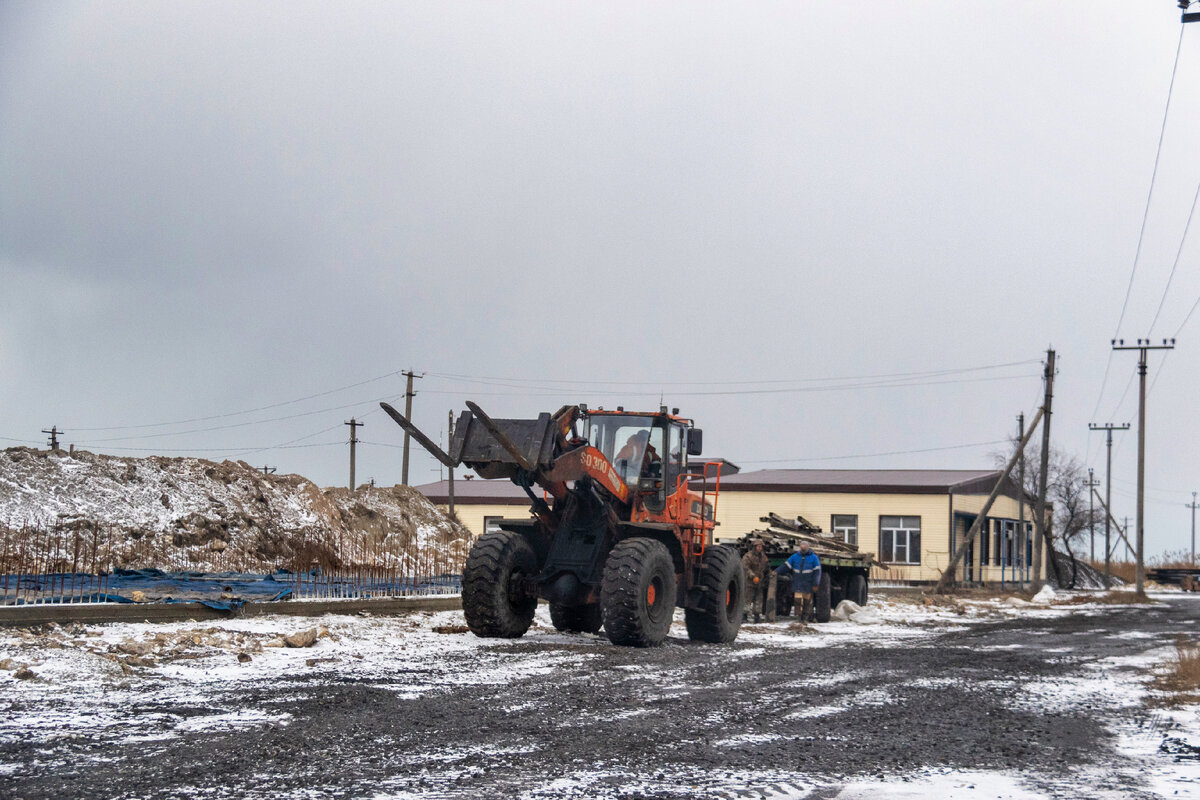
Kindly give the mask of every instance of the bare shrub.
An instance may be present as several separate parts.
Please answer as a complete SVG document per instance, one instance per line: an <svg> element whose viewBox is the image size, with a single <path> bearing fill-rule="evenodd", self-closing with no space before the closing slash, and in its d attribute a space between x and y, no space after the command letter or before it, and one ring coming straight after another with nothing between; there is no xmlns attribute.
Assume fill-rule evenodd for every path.
<svg viewBox="0 0 1200 800"><path fill-rule="evenodd" d="M1180 635L1176 640L1176 655L1167 665L1166 671L1158 675L1154 682L1155 688L1172 694L1166 701L1174 703L1194 702L1200 690L1200 643L1186 636Z"/></svg>

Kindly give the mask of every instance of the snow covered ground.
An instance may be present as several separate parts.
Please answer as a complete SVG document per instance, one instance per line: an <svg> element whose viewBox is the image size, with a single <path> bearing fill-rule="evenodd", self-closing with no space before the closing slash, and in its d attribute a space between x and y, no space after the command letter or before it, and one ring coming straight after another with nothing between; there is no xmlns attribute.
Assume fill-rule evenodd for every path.
<svg viewBox="0 0 1200 800"><path fill-rule="evenodd" d="M614 647L600 636L558 634L543 605L529 634L519 641L482 640L462 631L462 612L418 613L403 617L329 616L311 620L283 617L232 619L218 623L132 624L57 627L47 631L0 630L0 795L37 796L37 782L25 784L32 771L100 766L132 743L159 746L237 731L279 731L296 724L297 702L311 699L322 685L351 682L384 689L400 700L451 698L471 687L500 687L562 675L581 676L600 668L639 701L610 711L609 720L632 720L658 704L699 692L691 667L648 666L635 650L619 666L608 663ZM837 667L797 676L797 686L840 687L825 700L790 713L788 725L819 729L825 719L854 710L869 721L872 711L896 702L896 688L862 687L853 654L856 650L922 648L998 621L1029 625L1029 635L962 645L992 652L1025 650L1073 665L1061 675L1035 676L1010 698L1019 712L1068 713L1085 708L1102 717L1112 737L1111 759L1064 770L1060 777L1020 770L969 770L916 762L901 770L863 765L862 774L834 780L819 770L792 770L784 763L752 770L664 763L652 772L584 759L574 769L545 776L522 789L521 797L670 797L689 786L700 796L798 798L811 797L975 798L1126 797L1105 787L1117 779L1148 797L1200 797L1200 705L1148 709L1150 672L1172 655L1163 630L1104 629L1114 605L1035 603L1005 600L960 601L942 606L875 597L860 620L813 626L788 621L744 626L736 647L704 650L707 661L734 666L726 682L753 679L735 665L756 663L765 654L835 650L850 655ZM519 762L540 746L499 735L489 746L429 741L421 752L395 755L393 778L374 782L368 796L383 798L475 796L452 788L479 775L478 759ZM1091 621L1080 629L1110 636L1124 654L1078 661L1070 637L1047 637L1036 624L1068 617ZM766 732L749 727L712 739L714 753L788 745L787 727ZM934 676L904 682L905 690L939 692L958 680ZM666 646L688 650L680 613ZM1010 691L1006 678L984 677L975 689ZM288 646L285 638L308 632L311 646ZM228 796L264 796L251 789L231 789ZM515 698L506 713L520 715L524 705ZM722 712L713 711L712 724L723 725ZM1172 603L1200 603L1171 594ZM414 773L437 778L424 786ZM315 796L297 789L291 797ZM721 688L720 678L703 689Z"/></svg>

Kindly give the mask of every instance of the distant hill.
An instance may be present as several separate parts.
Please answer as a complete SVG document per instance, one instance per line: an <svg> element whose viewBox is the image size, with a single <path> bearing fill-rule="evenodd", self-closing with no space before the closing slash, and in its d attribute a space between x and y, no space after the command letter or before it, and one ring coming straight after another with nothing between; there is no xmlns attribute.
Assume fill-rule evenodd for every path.
<svg viewBox="0 0 1200 800"><path fill-rule="evenodd" d="M460 562L469 542L470 532L435 508L424 496L407 486L322 489L299 475L267 475L245 462L163 457L127 458L76 450L73 454L20 447L0 451L0 527L57 531L59 536L101 536L116 567L255 571L274 566L290 568L320 563L328 566L358 564L406 567L417 561Z"/></svg>

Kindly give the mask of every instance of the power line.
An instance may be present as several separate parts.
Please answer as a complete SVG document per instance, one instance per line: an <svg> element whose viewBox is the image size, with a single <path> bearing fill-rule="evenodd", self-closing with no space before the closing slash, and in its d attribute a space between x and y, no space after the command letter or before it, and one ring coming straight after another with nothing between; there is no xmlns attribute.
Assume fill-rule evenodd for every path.
<svg viewBox="0 0 1200 800"><path fill-rule="evenodd" d="M245 448L229 447L207 448L149 448L127 447L105 447L103 451L140 452L163 453L210 452L227 453L232 457L236 457L242 453L230 452ZM318 447L343 446L345 441L314 443L299 445L283 445L268 447L262 447L252 450L246 450L246 452L259 452L277 449L296 449Z"/></svg>
<svg viewBox="0 0 1200 800"><path fill-rule="evenodd" d="M1007 443L1008 439L1000 439L983 442L910 450L846 455L805 458L741 460L741 463L750 464L811 462L887 456L915 454L972 448Z"/></svg>
<svg viewBox="0 0 1200 800"><path fill-rule="evenodd" d="M538 378L523 378L467 375L463 374L428 372L428 376L472 382L503 382L498 385L529 383L549 384L556 383L589 386L612 386L617 385L640 386L718 386L765 385L850 380L866 380L887 378L928 377L975 372L1041 363L1034 359L1029 360L971 367L910 372L824 377L816 378L770 379L735 381L608 381Z"/></svg>
<svg viewBox="0 0 1200 800"><path fill-rule="evenodd" d="M96 431L141 429L193 423L244 415L289 405L333 394L350 389L376 382L383 379L401 374L399 371L392 371L383 375L333 389L303 397L262 406L257 408L169 422L163 422L135 425L95 427L91 428L76 427L72 430L92 432Z"/></svg>
<svg viewBox="0 0 1200 800"><path fill-rule="evenodd" d="M1197 299L1194 303L1183 321L1172 338L1177 338L1187 324L1198 307L1200 307L1200 297L1197 297Z"/></svg>
<svg viewBox="0 0 1200 800"><path fill-rule="evenodd" d="M1198 184L1177 252L1156 312L1152 320L1148 333L1152 335L1155 326L1161 313L1182 254L1197 204L1200 199L1200 184Z"/></svg>
<svg viewBox="0 0 1200 800"><path fill-rule="evenodd" d="M1130 276L1118 321L1112 339L1118 338L1130 298L1140 256L1161 154L1165 131L1182 44L1183 28L1181 24L1179 39L1173 65L1165 107L1159 135L1151 178ZM1114 354L1110 349L1092 418L1096 418L1106 389Z"/></svg>
<svg viewBox="0 0 1200 800"><path fill-rule="evenodd" d="M1183 27L1181 26L1163 117L1160 130L1152 174L1136 249L1130 277L1121 311L1113 338L1117 338L1126 312L1139 260L1159 164L1176 74L1182 45Z"/></svg>
<svg viewBox="0 0 1200 800"><path fill-rule="evenodd" d="M1014 375L942 381L915 381L903 382L893 381L810 387L795 387L772 389L762 389L670 392L670 397L737 396L812 393L866 389L906 388L986 382L1025 380L1036 376L1030 375ZM569 394L585 394L591 396L634 397L660 397L661 390L596 390L533 386L528 387L510 386L521 391L507 392L472 392L478 396L532 397L537 396L561 397ZM428 394L461 395L463 390L426 390Z"/></svg>
<svg viewBox="0 0 1200 800"><path fill-rule="evenodd" d="M219 430L224 430L304 417L371 404L394 399L400 395L388 395L368 401L358 401L343 405L283 416L217 426L212 426L181 431L171 431L158 433L96 439L79 443L82 446L118 441L142 440L152 438L172 437Z"/></svg>

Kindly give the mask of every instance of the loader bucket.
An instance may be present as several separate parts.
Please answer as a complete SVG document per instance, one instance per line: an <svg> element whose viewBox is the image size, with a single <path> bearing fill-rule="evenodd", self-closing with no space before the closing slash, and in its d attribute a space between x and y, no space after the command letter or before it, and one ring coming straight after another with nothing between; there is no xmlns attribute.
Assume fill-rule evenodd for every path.
<svg viewBox="0 0 1200 800"><path fill-rule="evenodd" d="M492 419L473 402L467 401L469 411L464 411L457 422L448 453L443 451L401 414L385 403L380 404L390 416L441 462L450 467L464 464L485 478L513 478L521 471L533 473L550 468L556 455L556 443L568 417L573 420L574 414L569 413L575 407L565 407L555 414L542 413L535 419Z"/></svg>

